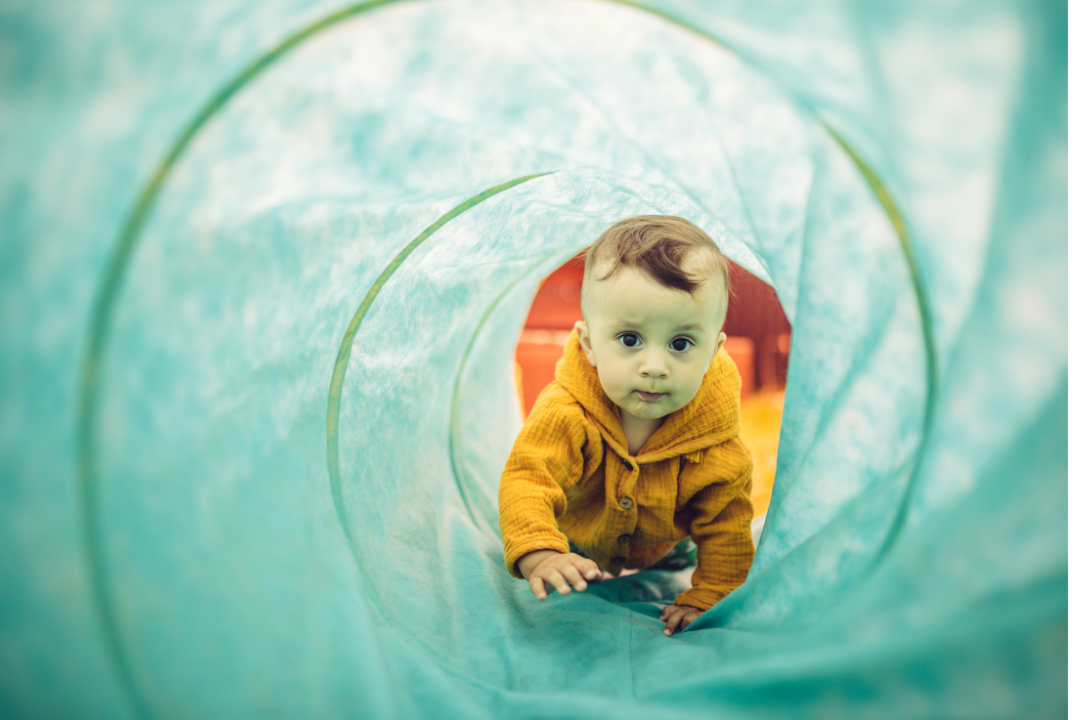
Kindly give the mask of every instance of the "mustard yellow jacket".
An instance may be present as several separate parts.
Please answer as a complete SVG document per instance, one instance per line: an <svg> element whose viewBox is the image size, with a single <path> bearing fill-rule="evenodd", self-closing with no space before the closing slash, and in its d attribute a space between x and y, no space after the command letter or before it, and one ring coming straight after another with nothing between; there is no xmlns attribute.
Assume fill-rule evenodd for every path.
<svg viewBox="0 0 1080 720"><path fill-rule="evenodd" d="M635 456L630 456L615 404L604 394L596 370L588 362L573 332L556 367L556 379L540 395L514 445L500 481L499 508L507 570L516 577L522 577L516 564L524 554L541 549L569 552L568 537L603 569L617 575L624 569L647 567L662 558L675 544L689 535L698 547L698 562L689 590L679 595L675 603L707 609L744 582L755 553L749 526L753 513L750 497L752 464L750 453L738 436L740 379L733 360L722 349L716 354L696 396L687 406L669 416Z"/></svg>

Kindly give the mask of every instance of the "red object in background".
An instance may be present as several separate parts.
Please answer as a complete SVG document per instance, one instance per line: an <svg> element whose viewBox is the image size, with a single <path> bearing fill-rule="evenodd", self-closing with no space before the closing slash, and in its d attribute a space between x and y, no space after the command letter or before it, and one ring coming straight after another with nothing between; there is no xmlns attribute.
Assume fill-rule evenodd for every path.
<svg viewBox="0 0 1080 720"><path fill-rule="evenodd" d="M562 357L564 344L571 330L530 329L526 328L522 333L517 347L516 358L521 370L521 388L523 407L526 415L530 412L539 394L554 378L556 362Z"/></svg>
<svg viewBox="0 0 1080 720"><path fill-rule="evenodd" d="M750 338L753 342L756 353L754 388L768 390L785 387L791 328L773 287L734 263L729 263L732 294L724 329L729 336ZM744 387L748 381L744 374Z"/></svg>
<svg viewBox="0 0 1080 720"><path fill-rule="evenodd" d="M527 416L539 394L554 378L555 363L562 357L564 344L575 323L583 319L580 308L580 292L584 270L584 258L570 260L547 277L540 287L526 320L524 329L517 347L516 358L521 370L521 389L523 408Z"/></svg>
<svg viewBox="0 0 1080 720"><path fill-rule="evenodd" d="M731 262L732 298L724 330L729 336L725 346L738 367L743 381L743 398L760 388L771 389L782 387L786 378L786 360L790 335L790 326L772 287ZM584 268L583 259L574 258L552 273L542 284L531 308L517 348L516 359L522 370L522 400L525 413L529 413L538 395L554 378L554 366L562 355L564 343L575 322L582 319L580 308L580 290Z"/></svg>
<svg viewBox="0 0 1080 720"><path fill-rule="evenodd" d="M725 343L725 349L736 365L742 380L740 398L744 399L755 391L756 387L755 348L754 342L748 338L735 336L729 336Z"/></svg>
<svg viewBox="0 0 1080 720"><path fill-rule="evenodd" d="M541 285L525 322L525 329L554 329L567 330L572 328L576 322L583 319L580 308L580 293L584 270L584 257L571 259L548 276Z"/></svg>

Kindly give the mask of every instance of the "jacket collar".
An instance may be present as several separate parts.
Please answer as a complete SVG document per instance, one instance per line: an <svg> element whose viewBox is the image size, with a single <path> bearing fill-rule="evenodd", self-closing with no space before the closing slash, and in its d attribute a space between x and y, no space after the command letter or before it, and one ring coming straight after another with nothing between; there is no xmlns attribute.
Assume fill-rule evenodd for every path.
<svg viewBox="0 0 1080 720"><path fill-rule="evenodd" d="M739 433L739 395L741 380L734 362L722 348L714 358L695 397L683 408L667 416L664 422L642 448L635 459L639 464L657 461L700 450L733 439ZM571 332L566 342L563 358L556 364L556 380L585 410L621 457L629 457L617 407L603 391L596 369L589 364L575 332Z"/></svg>

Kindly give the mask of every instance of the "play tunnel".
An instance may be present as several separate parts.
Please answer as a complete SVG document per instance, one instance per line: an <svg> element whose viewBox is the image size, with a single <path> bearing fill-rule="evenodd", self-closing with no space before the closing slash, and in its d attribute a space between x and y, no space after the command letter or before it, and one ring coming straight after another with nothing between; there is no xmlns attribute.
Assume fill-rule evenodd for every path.
<svg viewBox="0 0 1080 720"><path fill-rule="evenodd" d="M112 0L85 5L17 4L0 10L0 318L0 716L10 718L1039 718L1065 715L1067 634L1066 5L1052 2L857 3L406 0L395 2L138 3ZM540 603L504 569L495 497L500 471L522 421L514 371L514 348L539 283L623 216L677 214L701 226L736 263L773 286L793 327L774 491L748 581L684 632L665 638L657 618L687 578L648 570Z"/></svg>

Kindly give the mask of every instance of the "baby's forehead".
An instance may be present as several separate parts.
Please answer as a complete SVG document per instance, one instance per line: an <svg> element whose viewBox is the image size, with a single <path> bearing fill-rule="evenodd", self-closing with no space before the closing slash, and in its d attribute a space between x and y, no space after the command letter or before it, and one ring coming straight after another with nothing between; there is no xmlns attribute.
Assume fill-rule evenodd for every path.
<svg viewBox="0 0 1080 720"><path fill-rule="evenodd" d="M603 314L605 323L612 323L631 327L635 325L660 324L686 329L693 325L703 329L715 320L713 314L722 314L718 283L710 277L693 293L665 286L641 269L622 266L604 280L594 278L588 302L592 315Z"/></svg>

